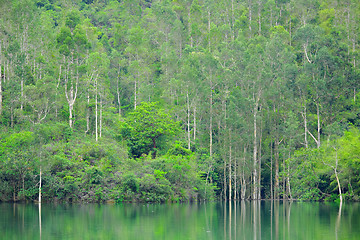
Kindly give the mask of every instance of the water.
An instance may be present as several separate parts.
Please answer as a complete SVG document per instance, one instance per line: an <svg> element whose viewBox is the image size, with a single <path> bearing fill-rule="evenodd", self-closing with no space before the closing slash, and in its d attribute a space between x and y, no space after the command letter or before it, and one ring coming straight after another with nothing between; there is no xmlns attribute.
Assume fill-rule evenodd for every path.
<svg viewBox="0 0 360 240"><path fill-rule="evenodd" d="M52 204L42 204L40 209L38 204L16 204L0 203L0 239L77 239L157 239L175 240L180 239L212 239L216 240L225 239L313 239L360 239L360 208L358 203L347 203L343 204L340 211L339 206L335 204L318 203L278 202L264 201L260 202L250 202L179 204L125 204L115 205L77 204L68 205Z"/></svg>

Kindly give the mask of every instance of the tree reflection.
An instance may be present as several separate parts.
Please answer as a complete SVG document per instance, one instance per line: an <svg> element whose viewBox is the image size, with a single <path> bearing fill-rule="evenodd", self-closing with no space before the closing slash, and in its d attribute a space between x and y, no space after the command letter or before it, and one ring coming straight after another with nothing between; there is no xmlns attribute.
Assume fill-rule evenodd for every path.
<svg viewBox="0 0 360 240"><path fill-rule="evenodd" d="M42 239L42 224L41 220L42 222L41 207L41 202L38 203L39 217L39 230L40 240Z"/></svg>
<svg viewBox="0 0 360 240"><path fill-rule="evenodd" d="M322 203L290 202L282 201L232 201L234 202L177 204L124 204L114 205L74 204L68 205L38 204L10 204L0 203L0 223L1 239L65 239L69 240L78 239L189 239L201 240L222 239L226 240L247 239L283 240L288 239L345 239L356 240L360 234L359 224L360 214L359 204L349 203L337 205Z"/></svg>
<svg viewBox="0 0 360 240"><path fill-rule="evenodd" d="M335 236L336 240L338 240L338 234L340 226L341 218L342 204L343 204L341 200L340 203L337 217L335 225Z"/></svg>

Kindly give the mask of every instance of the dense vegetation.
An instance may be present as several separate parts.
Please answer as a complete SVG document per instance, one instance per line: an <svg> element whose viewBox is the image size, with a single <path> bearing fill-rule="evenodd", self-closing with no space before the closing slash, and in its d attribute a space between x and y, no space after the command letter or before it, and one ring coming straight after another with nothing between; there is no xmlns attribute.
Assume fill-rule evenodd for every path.
<svg viewBox="0 0 360 240"><path fill-rule="evenodd" d="M360 112L359 91L360 85L359 50L360 4L354 0L125 0L18 0L0 2L0 201L37 200L41 172L43 201L171 201L229 199L286 199L335 200L341 197L357 201L360 193Z"/></svg>

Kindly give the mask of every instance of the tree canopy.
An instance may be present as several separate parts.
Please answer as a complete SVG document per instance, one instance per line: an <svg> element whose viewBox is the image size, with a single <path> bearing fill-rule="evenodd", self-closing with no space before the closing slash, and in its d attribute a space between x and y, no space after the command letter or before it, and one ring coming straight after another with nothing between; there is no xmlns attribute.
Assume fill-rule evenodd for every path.
<svg viewBox="0 0 360 240"><path fill-rule="evenodd" d="M359 177L358 144L360 121L360 71L359 56L360 4L355 0L226 0L175 0L98 1L90 0L15 0L0 2L0 201L33 200L37 199L40 168L43 176L43 200L87 202L110 201L174 201L224 199L254 199L359 200Z"/></svg>

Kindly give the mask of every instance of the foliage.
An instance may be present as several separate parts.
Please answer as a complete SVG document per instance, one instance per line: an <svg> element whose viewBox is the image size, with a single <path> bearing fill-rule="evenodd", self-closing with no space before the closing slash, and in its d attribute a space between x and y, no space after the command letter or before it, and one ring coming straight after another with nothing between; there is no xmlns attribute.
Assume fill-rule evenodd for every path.
<svg viewBox="0 0 360 240"><path fill-rule="evenodd" d="M340 193L345 199L359 200L360 189L359 132L360 123L359 62L360 45L358 39L360 16L358 1L298 1L294 0L278 1L228 1L103 1L17 0L0 2L0 201L24 201L37 199L41 168L43 201L103 202L108 201L189 201L196 200L265 198L315 200L336 200Z"/></svg>
<svg viewBox="0 0 360 240"><path fill-rule="evenodd" d="M143 154L148 154L151 150L155 157L157 149L162 146L158 144L162 137L166 136L171 137L179 131L176 124L164 110L158 108L157 103L148 103L144 102L138 106L134 111L130 113L124 125L122 130L122 134L124 138L128 139L128 144L130 148L130 153L135 157L139 157Z"/></svg>

